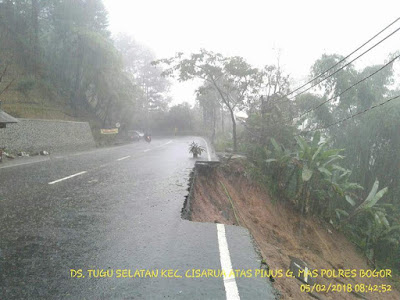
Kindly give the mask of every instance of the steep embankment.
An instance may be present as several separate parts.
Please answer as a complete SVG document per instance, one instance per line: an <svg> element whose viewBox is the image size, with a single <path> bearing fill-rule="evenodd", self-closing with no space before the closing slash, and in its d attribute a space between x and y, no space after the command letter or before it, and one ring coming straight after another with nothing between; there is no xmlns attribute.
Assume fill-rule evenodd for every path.
<svg viewBox="0 0 400 300"><path fill-rule="evenodd" d="M243 162L236 159L227 164L198 171L194 181L191 202L191 221L214 222L244 226L251 232L262 255L269 265L271 270L287 270L290 263L289 255L306 261L311 268L318 270L324 269L331 270L349 269L364 270L369 268L363 255L359 253L353 244L346 239L344 235L337 231L330 225L316 218L303 218L288 205L277 202L273 203L266 190L247 178ZM320 299L352 299L365 297L369 299L400 299L400 293L394 289L392 292L382 293L375 291L357 295L353 293L345 292L313 293ZM288 277L277 278L273 285L280 291L283 299L306 299L312 297L300 290L301 281ZM317 283L328 285L333 284L350 284L354 287L358 283L377 285L384 284L394 285L393 279L363 278L317 278Z"/></svg>
<svg viewBox="0 0 400 300"><path fill-rule="evenodd" d="M15 117L22 118L46 119L77 120L73 116L71 108L67 104L67 100L57 92L56 88L47 80L39 75L34 77L22 67L18 63L14 57L4 55L0 52L1 61L0 68L0 72L4 74L3 79L0 85L0 92L11 83L8 89L1 95L2 109ZM7 66L6 72L4 71Z"/></svg>
<svg viewBox="0 0 400 300"><path fill-rule="evenodd" d="M11 51L9 48L13 45L1 45L0 50L0 75L2 79L0 83L0 93L5 90L0 96L1 104L1 109L13 116L18 118L37 119L48 119L72 121L89 121L95 118L83 108L78 111L74 111L70 105L69 98L63 94L59 87L55 87L52 80L44 75L41 69L35 76L30 72L26 68L20 60L17 55L10 55Z"/></svg>

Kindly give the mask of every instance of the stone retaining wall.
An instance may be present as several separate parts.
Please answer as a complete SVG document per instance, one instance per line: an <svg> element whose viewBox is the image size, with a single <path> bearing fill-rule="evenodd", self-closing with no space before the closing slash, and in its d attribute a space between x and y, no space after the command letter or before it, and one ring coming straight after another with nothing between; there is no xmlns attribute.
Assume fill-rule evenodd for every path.
<svg viewBox="0 0 400 300"><path fill-rule="evenodd" d="M0 147L5 148L10 151L14 151L37 152L43 150L51 152L62 152L86 150L95 147L95 144L89 124L86 122L79 122L48 120L26 119L17 119L21 122L13 124L7 124L7 128L0 130Z"/></svg>

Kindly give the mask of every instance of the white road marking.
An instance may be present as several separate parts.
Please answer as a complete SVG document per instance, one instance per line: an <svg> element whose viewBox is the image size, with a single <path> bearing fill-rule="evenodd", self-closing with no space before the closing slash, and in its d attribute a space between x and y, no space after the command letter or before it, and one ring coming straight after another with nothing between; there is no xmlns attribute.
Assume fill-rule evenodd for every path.
<svg viewBox="0 0 400 300"><path fill-rule="evenodd" d="M7 168L15 167L19 166L26 165L34 164L47 161L52 160L49 158L45 159L36 161L24 162L17 163L9 165L1 166L0 169Z"/></svg>
<svg viewBox="0 0 400 300"><path fill-rule="evenodd" d="M147 152L152 150L155 149L165 146L173 142L172 141L171 139L170 141L169 141L166 143L159 146L157 146L153 148L144 150L144 152Z"/></svg>
<svg viewBox="0 0 400 300"><path fill-rule="evenodd" d="M82 171L84 172L81 172L68 176L64 178L53 181L48 183L49 184L51 185L65 180L81 175L87 173L87 171Z"/></svg>
<svg viewBox="0 0 400 300"><path fill-rule="evenodd" d="M305 272L304 280L307 284L308 282L308 269L306 266L304 270Z"/></svg>
<svg viewBox="0 0 400 300"><path fill-rule="evenodd" d="M117 161L121 161L130 157L131 156L127 156L117 159Z"/></svg>
<svg viewBox="0 0 400 300"><path fill-rule="evenodd" d="M204 142L206 146L207 156L208 154L208 161L211 161L211 156L208 145L207 141L203 138L201 138Z"/></svg>
<svg viewBox="0 0 400 300"><path fill-rule="evenodd" d="M225 226L222 224L217 224L218 243L219 247L221 267L225 273L224 280L224 284L226 295L226 300L239 300L240 298L239 293L236 282L234 273L232 270L232 266L226 237L225 230Z"/></svg>
<svg viewBox="0 0 400 300"><path fill-rule="evenodd" d="M225 272L224 280L224 284L226 295L226 300L240 300L238 288L236 282L234 272L232 272L232 266L231 261L230 254L226 237L225 228L224 224L216 224L217 227L218 243L220 255L220 261L222 270ZM211 156L208 145L207 141L203 138L201 138L205 143L208 156L208 161L211 161Z"/></svg>

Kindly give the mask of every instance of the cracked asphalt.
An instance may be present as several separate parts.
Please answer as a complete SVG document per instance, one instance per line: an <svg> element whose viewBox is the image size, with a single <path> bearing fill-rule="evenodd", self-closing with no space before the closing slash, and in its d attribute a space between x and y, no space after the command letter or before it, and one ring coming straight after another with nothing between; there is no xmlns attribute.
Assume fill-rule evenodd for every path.
<svg viewBox="0 0 400 300"><path fill-rule="evenodd" d="M21 165L7 165L0 169L0 299L227 299L223 278L189 278L184 276L187 270L221 269L216 223L196 223L181 219L180 213L187 193L188 178L195 161L188 153L189 142L196 141L205 146L202 138L190 137L172 137L168 138L154 138L151 144L140 142L117 147L107 148L25 162ZM226 233L233 269L258 269L260 261L247 230L234 226L226 226ZM266 278L236 278L240 299L274 299L273 289ZM132 272L139 269L154 270L170 269L178 271L182 278L116 278L117 269L126 269ZM89 269L114 271L113 278L89 278ZM71 276L71 269L82 270L81 278ZM202 160L207 160L207 155L203 154Z"/></svg>

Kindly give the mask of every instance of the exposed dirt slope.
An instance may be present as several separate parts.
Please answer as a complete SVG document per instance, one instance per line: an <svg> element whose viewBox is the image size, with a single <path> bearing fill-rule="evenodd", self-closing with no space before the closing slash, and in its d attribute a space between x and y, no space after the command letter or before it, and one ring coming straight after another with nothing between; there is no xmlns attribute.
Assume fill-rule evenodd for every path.
<svg viewBox="0 0 400 300"><path fill-rule="evenodd" d="M193 198L191 204L191 221L208 222L214 222L244 226L250 230L264 258L269 265L271 270L288 269L290 262L290 255L306 261L314 269L369 269L364 257L345 236L318 218L302 218L289 206L278 202L273 204L266 190L246 178L243 164L237 160L232 161L227 165L222 165L209 172L200 171L194 182ZM312 296L300 291L301 282L296 279L283 277L276 279L274 285L282 295L282 299L307 299ZM336 279L326 279L318 278L317 282L323 284L355 283L376 284L393 284L393 279L349 278L340 277ZM400 293L396 290L388 293L371 292L363 295L368 299L400 299ZM350 293L330 293L317 293L319 299L356 299L357 295ZM230 196L231 202L226 193L225 188ZM236 212L236 217L232 207L232 203Z"/></svg>

